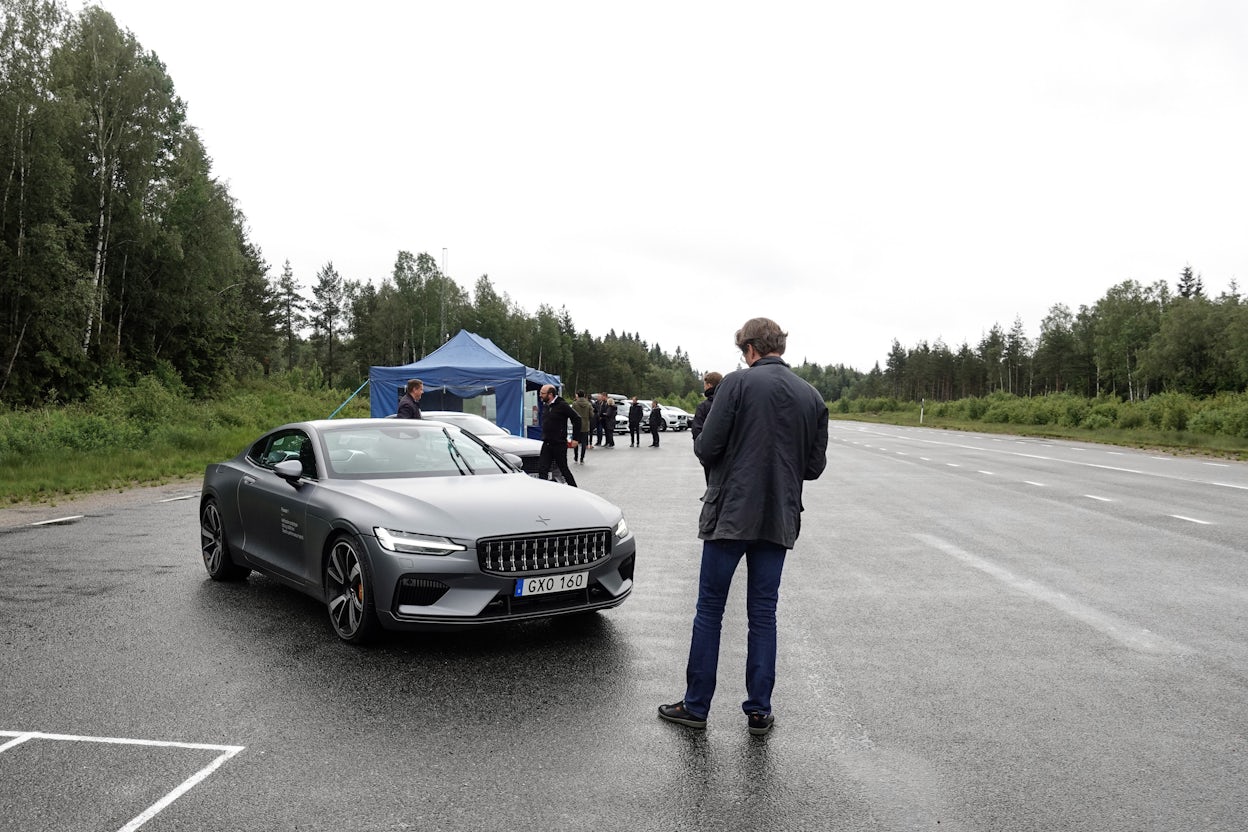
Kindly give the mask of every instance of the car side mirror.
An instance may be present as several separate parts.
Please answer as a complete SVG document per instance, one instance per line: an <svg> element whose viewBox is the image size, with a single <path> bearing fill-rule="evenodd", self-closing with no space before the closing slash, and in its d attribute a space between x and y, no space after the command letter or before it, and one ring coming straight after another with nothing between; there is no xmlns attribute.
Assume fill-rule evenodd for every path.
<svg viewBox="0 0 1248 832"><path fill-rule="evenodd" d="M289 459L275 464L274 470L277 475L290 482L293 483L300 479L303 474L303 465L301 461L297 459Z"/></svg>
<svg viewBox="0 0 1248 832"><path fill-rule="evenodd" d="M511 464L518 470L523 470L523 462L521 457L515 453L505 452L503 455L504 459Z"/></svg>

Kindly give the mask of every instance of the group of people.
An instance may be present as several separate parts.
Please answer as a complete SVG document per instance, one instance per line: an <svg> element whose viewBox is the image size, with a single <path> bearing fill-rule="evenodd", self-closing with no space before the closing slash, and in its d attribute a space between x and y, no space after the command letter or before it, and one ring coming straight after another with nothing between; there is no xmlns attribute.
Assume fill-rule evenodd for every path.
<svg viewBox="0 0 1248 832"><path fill-rule="evenodd" d="M543 446L539 460L538 477L547 480L553 467L557 467L567 484L576 486L567 458L567 449L572 448L574 463L584 464L590 447L615 447L615 429L619 406L613 397L606 393L598 393L592 404L584 390L577 390L575 399L570 403L561 397L554 385L544 385L539 392L539 397L545 406L542 427ZM645 411L637 396L633 396L629 407L628 422L631 447L641 447L641 424ZM651 447L658 447L662 418L661 409L656 399L651 404L648 425L652 438Z"/></svg>

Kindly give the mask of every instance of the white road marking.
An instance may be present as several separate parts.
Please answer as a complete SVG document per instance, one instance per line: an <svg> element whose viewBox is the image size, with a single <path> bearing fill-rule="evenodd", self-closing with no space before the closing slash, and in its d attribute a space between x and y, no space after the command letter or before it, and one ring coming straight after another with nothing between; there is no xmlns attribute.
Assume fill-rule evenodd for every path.
<svg viewBox="0 0 1248 832"><path fill-rule="evenodd" d="M920 457L920 460L925 461L931 461L929 458L925 457Z"/></svg>
<svg viewBox="0 0 1248 832"><path fill-rule="evenodd" d="M994 476L996 475L992 472L984 470L979 470L978 473L989 476Z"/></svg>
<svg viewBox="0 0 1248 832"><path fill-rule="evenodd" d="M1027 484L1038 487L1047 487L1043 483L1032 481L1024 481L1025 484Z"/></svg>
<svg viewBox="0 0 1248 832"><path fill-rule="evenodd" d="M1165 638L1076 600L1057 590L1033 580L1017 576L998 564L965 551L951 543L930 535L913 534L916 539L992 577L1011 588L1024 593L1095 629L1130 649L1153 654L1185 654L1194 652L1188 646Z"/></svg>
<svg viewBox="0 0 1248 832"><path fill-rule="evenodd" d="M72 515L58 518L35 522L30 524L32 526L42 526L46 525L71 522L78 519L82 519L85 515Z"/></svg>
<svg viewBox="0 0 1248 832"><path fill-rule="evenodd" d="M1211 522L1185 516L1175 514L1171 514L1170 517L1201 525L1212 525Z"/></svg>
<svg viewBox="0 0 1248 832"><path fill-rule="evenodd" d="M192 499L199 495L193 494L186 495L170 498L158 501L161 503L165 503L177 501L182 501Z"/></svg>
<svg viewBox="0 0 1248 832"><path fill-rule="evenodd" d="M1113 502L1112 499L1094 495L1089 494L1085 494L1084 496L1091 499L1104 502Z"/></svg>
<svg viewBox="0 0 1248 832"><path fill-rule="evenodd" d="M1172 473L1163 473L1110 465L1078 461L1047 455L1024 453L1019 451L992 449L962 443L920 438L915 439L924 444L1001 454L1058 463L1138 475L1201 485L1209 485L1248 490L1248 485L1242 485L1211 481L1184 476ZM1074 452L1088 452L1088 448L1069 446L1059 446ZM1233 467L1229 464L1207 462L1202 464L1218 467ZM1123 456L1123 452L1105 451L1107 454ZM1159 460L1174 461L1168 457L1152 457ZM962 467L955 463L944 463L950 467ZM892 436L896 439L896 434L875 434L883 436ZM862 432L869 432L867 428L856 428ZM1089 495L1084 495L1096 499L1104 499Z"/></svg>
<svg viewBox="0 0 1248 832"><path fill-rule="evenodd" d="M219 756L126 824L117 832L134 832L170 805L181 796L205 779L227 761L244 750L245 746L235 746L144 740L138 739L49 734L38 732L24 732L0 731L0 737L6 736L15 737L11 741L0 746L0 753L32 739L58 741L84 742L215 751L222 752Z"/></svg>

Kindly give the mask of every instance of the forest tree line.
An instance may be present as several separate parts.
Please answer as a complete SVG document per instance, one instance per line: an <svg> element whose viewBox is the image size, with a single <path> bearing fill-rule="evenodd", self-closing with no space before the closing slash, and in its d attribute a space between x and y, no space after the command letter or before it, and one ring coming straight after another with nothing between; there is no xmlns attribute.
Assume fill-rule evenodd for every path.
<svg viewBox="0 0 1248 832"><path fill-rule="evenodd" d="M378 285L341 276L330 262L302 283L287 267L273 276L259 248L249 240L244 215L213 171L210 159L162 62L106 11L94 6L72 15L59 0L0 0L0 405L24 406L82 399L94 385L126 384L141 374L175 375L199 395L251 374L297 370L330 385L352 386L366 378L369 365L407 363L425 356L462 327L489 338L520 361L563 376L567 383L607 389L685 393L701 386L679 347L673 355L629 332L596 337L576 329L567 310L543 306L531 316L481 277L471 295L439 271L431 256L399 252L393 273Z"/></svg>
<svg viewBox="0 0 1248 832"><path fill-rule="evenodd" d="M568 387L663 397L701 391L697 372L679 346L671 355L634 331L595 336L577 329L567 308L521 309L484 274L467 290L442 273L432 256L399 251L391 274L377 282L344 277L328 262L313 276L297 277L287 262L276 275L248 236L245 217L224 184L213 176L212 164L160 59L98 6L71 15L61 0L0 0L0 376L0 406L17 407L81 399L96 385L122 385L144 374L174 375L201 396L235 379L276 372L297 372L328 386L354 387L367 378L368 366L410 363L429 354L462 327L490 339L517 360L560 376ZM847 366L804 363L794 368L829 400L887 397L944 401L1004 392L1027 396L1058 392L1137 399L1165 390L1200 396L1248 390L1248 310L1234 285L1214 299L1206 296L1201 278L1188 266L1172 291L1167 283L1119 282L1092 306L1053 305L1032 340L1019 319L1006 331L995 323L977 344L920 343L906 348L895 340L884 363L865 373Z"/></svg>
<svg viewBox="0 0 1248 832"><path fill-rule="evenodd" d="M1016 318L1008 332L995 323L974 347L965 342L955 350L940 341L905 348L895 339L883 368L877 365L842 391L851 398L891 397L901 400L949 401L1001 392L1024 396L1066 392L1089 398L1110 396L1133 402L1163 391L1203 397L1248 390L1248 305L1243 303L1235 281L1214 299L1207 296L1201 276L1188 265L1178 274L1174 290L1163 280L1147 286L1130 279L1113 286L1097 301L1074 312L1065 304L1054 304L1041 322L1038 338L1027 338L1022 320Z"/></svg>

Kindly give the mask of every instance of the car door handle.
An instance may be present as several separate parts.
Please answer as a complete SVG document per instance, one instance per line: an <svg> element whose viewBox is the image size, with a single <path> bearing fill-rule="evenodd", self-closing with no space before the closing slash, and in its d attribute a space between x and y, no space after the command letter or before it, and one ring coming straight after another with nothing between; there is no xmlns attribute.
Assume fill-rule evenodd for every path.
<svg viewBox="0 0 1248 832"><path fill-rule="evenodd" d="M249 475L243 476L242 485L250 485L255 484L256 480L255 478Z"/></svg>

